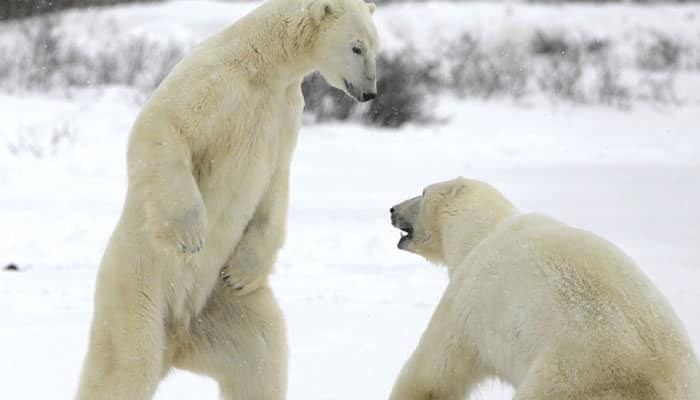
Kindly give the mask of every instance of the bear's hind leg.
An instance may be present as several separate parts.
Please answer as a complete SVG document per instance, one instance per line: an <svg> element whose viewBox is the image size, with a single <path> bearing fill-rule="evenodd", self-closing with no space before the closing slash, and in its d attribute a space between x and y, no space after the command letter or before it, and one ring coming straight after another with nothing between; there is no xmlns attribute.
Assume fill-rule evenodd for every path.
<svg viewBox="0 0 700 400"><path fill-rule="evenodd" d="M540 353L528 369L524 377L515 389L513 400L589 400L589 397L582 397L581 387L582 379L587 378L582 374L579 375L580 379L578 381L564 374L579 367L567 361L564 355L568 355L566 351L546 350Z"/></svg>
<svg viewBox="0 0 700 400"><path fill-rule="evenodd" d="M178 352L173 359L175 367L210 376L218 382L224 400L282 400L286 397L288 353L284 318L269 287L264 286L246 295L240 296L234 290L219 282L202 312L192 320L191 336L181 339L182 343L177 344Z"/></svg>
<svg viewBox="0 0 700 400"><path fill-rule="evenodd" d="M581 353L572 352L568 349L563 349L555 352L545 352L540 355L529 369L526 375L517 387L513 400L657 400L661 399L649 381L641 376L617 369L619 364L610 364L603 362L593 364L581 360Z"/></svg>
<svg viewBox="0 0 700 400"><path fill-rule="evenodd" d="M128 308L126 313L119 315L105 311L100 312L96 311L91 330L89 348L84 363L76 400L147 400L153 397L163 372L164 327L160 319L137 312L132 308Z"/></svg>

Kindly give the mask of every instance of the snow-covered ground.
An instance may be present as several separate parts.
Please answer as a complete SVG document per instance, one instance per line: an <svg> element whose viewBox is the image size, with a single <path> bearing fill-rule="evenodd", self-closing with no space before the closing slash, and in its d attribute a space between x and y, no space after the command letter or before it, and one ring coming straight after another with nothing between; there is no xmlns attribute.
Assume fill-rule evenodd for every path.
<svg viewBox="0 0 700 400"><path fill-rule="evenodd" d="M697 108L657 111L649 109L627 112L606 109L539 106L529 109L507 103L457 102L445 98L439 110L450 122L432 126L410 126L397 131L338 124L304 126L294 160L288 237L273 283L288 320L291 351L289 399L326 399L385 398L399 368L415 345L446 283L445 271L394 248L399 235L388 223L388 207L418 192L428 183L462 175L488 180L510 196L522 209L542 211L610 238L631 255L670 299L700 350L700 186L700 125ZM127 131L138 108L123 89L114 89L98 94L83 93L72 100L0 96L2 138L14 143L18 132L46 132L57 126L69 134L54 156L46 149L39 158L26 151L13 155L5 148L0 159L0 262L22 265L22 272L0 272L0 376L4 376L0 398L27 399L69 398L76 384L90 321L93 283L103 248L120 211L125 185L124 151ZM178 371L163 383L157 399L216 398L216 387L210 380ZM482 398L509 398L509 389L493 383L480 392ZM53 148L36 134L38 149Z"/></svg>
<svg viewBox="0 0 700 400"><path fill-rule="evenodd" d="M446 283L446 271L396 249L399 234L388 222L388 207L419 192L429 183L461 175L487 180L503 191L524 211L539 211L606 236L628 253L670 299L692 338L696 351L700 351L700 104L697 89L687 88L692 95L681 107L653 108L638 104L631 111L550 104L534 98L527 103L461 101L446 97L437 100L437 112L444 123L390 130L343 124L304 125L294 159L287 243L282 251L272 283L288 320L291 357L288 399L386 399L398 370L413 349ZM95 275L106 241L119 215L125 191L125 147L129 127L139 109L139 96L132 89L109 87L49 94L0 94L0 267L12 262L23 268L20 272L0 271L0 399L69 399L74 391L87 342ZM192 1L143 6L126 6L94 13L96 27L100 17L129 25L135 34L165 32L188 43L216 30L252 6ZM700 39L695 6L634 8L634 16L626 17L632 6L581 7L573 14L562 13L558 24L584 26L588 20L622 38L640 26L661 27L692 41ZM518 20L547 22L557 7L477 4L464 9L446 3L431 21L452 28L437 32L412 30L411 35L455 34L460 21L495 26L526 8L528 16ZM162 384L156 399L216 399L218 390L212 380L177 371ZM406 22L409 4L377 11L388 49L400 30L389 22L389 12ZM510 399L511 389L494 382L479 390L478 399ZM193 12L195 4L208 11Z"/></svg>

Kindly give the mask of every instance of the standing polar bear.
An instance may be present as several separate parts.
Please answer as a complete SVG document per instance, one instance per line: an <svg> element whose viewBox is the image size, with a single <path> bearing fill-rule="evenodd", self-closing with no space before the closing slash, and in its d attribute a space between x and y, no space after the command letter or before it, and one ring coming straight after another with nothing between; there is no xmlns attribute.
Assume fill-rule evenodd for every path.
<svg viewBox="0 0 700 400"><path fill-rule="evenodd" d="M664 297L624 254L612 244L591 233L570 227L543 215L518 213L508 200L492 187L481 182L459 178L429 186L421 196L406 201L392 208L392 224L404 232L397 246L448 267L450 282L417 348L402 370L391 395L391 400L459 400L465 398L474 386L487 377L497 377L516 386L515 400L700 400L700 375L698 363L683 327Z"/></svg>
<svg viewBox="0 0 700 400"><path fill-rule="evenodd" d="M363 102L376 95L375 57L379 44L371 15L375 6L359 0L269 0L233 25L202 43L177 65L151 97L133 126L128 149L128 189L122 214L106 250L97 279L90 341L77 396L81 400L137 400L151 398L161 380L173 366L210 376L218 382L224 399L284 399L286 390L287 344L283 317L267 283L285 231L290 160L297 138L303 106L301 79L317 68L330 83Z"/></svg>

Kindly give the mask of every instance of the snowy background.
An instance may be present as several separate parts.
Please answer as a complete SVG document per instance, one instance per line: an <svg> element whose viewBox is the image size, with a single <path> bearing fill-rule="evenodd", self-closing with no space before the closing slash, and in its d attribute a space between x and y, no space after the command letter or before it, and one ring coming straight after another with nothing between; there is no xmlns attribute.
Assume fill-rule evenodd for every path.
<svg viewBox="0 0 700 400"><path fill-rule="evenodd" d="M668 297L687 328L696 350L700 351L700 65L700 5L452 3L427 2L380 5L374 16L383 42L384 98L375 109L353 107L316 81L306 82L310 105L293 162L288 237L272 282L288 321L291 353L288 399L385 399L401 366L415 346L447 282L446 271L396 249L399 233L388 224L388 207L419 192L427 184L461 175L490 181L524 211L540 211L607 237L629 254ZM175 1L68 11L46 17L0 22L0 268L15 263L20 271L0 271L0 399L70 399L75 389L87 341L96 268L121 209L125 187L125 147L130 125L153 87L187 48L249 11L256 3ZM156 399L217 398L216 385L208 379L177 370L162 383ZM484 385L475 398L510 399L512 389L495 382Z"/></svg>

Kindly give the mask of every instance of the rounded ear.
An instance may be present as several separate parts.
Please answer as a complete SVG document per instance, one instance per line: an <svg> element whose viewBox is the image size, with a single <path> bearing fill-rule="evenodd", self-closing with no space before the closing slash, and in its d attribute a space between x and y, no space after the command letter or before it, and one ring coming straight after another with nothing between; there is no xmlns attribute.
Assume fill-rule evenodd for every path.
<svg viewBox="0 0 700 400"><path fill-rule="evenodd" d="M333 6L329 0L315 0L309 5L309 10L313 19L315 23L319 24L323 21L329 16L334 13Z"/></svg>
<svg viewBox="0 0 700 400"><path fill-rule="evenodd" d="M373 14L376 8L376 5L377 4L369 2L371 3L366 3L370 14Z"/></svg>

